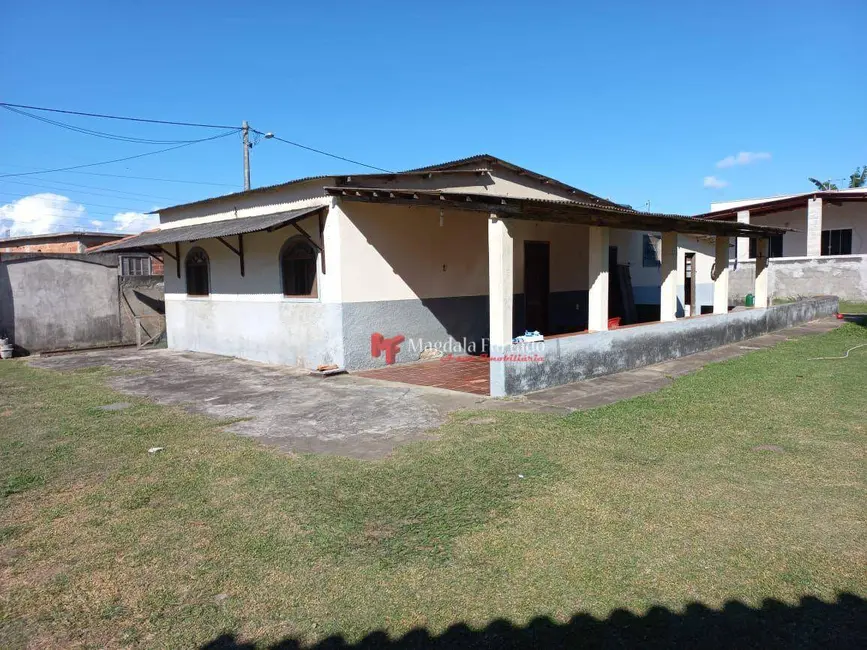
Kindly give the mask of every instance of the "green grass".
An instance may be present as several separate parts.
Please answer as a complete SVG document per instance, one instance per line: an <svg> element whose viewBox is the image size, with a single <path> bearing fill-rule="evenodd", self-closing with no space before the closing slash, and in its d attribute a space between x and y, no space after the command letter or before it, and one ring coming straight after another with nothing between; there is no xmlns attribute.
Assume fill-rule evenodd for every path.
<svg viewBox="0 0 867 650"><path fill-rule="evenodd" d="M867 314L867 302L848 301L842 300L839 303L839 313L860 314Z"/></svg>
<svg viewBox="0 0 867 650"><path fill-rule="evenodd" d="M655 394L567 417L511 413L455 414L436 439L403 447L390 458L374 462L324 456L286 456L223 431L219 422L115 393L105 386L105 372L57 373L31 368L16 359L0 365L0 647L190 647L231 631L243 639L267 642L290 636L311 642L339 632L352 641L377 628L396 635L422 625L435 634L456 621L479 627L500 616L520 625L541 614L562 620L581 610L603 618L618 607L642 613L655 604L678 610L695 601L717 608L732 598L754 606L767 597L792 602L807 594L828 600L845 591L867 597L865 441L867 425L867 347L854 351L846 361L808 361L810 357L836 356L867 339L867 329L850 324L824 336L804 338L708 367ZM133 408L107 413L98 406L120 401L134 402ZM754 451L758 445L777 445L785 451Z"/></svg>

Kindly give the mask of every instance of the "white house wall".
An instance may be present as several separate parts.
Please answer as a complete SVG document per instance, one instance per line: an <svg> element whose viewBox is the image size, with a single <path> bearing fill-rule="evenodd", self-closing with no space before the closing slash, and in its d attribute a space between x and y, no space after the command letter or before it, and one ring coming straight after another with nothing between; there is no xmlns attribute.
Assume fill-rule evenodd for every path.
<svg viewBox="0 0 867 650"><path fill-rule="evenodd" d="M609 245L618 247L618 264L629 264L636 306L658 306L660 302L661 271L659 266L643 266L643 240L645 235L659 237L661 233L611 229ZM678 235L677 281L678 316L683 316L685 295L684 278L686 253L695 252L695 264L696 308L699 314L702 306L709 307L713 305L713 283L711 271L715 261L715 243L713 237L703 238L687 235Z"/></svg>
<svg viewBox="0 0 867 650"><path fill-rule="evenodd" d="M479 351L488 334L488 287L487 214L476 212L444 209L441 226L439 209L341 201L341 252L344 340L347 368L382 366L384 359L371 356L370 338L375 332L387 338L398 335L406 337L397 361L415 361L424 345L437 344L459 352L467 348ZM515 283L514 322L516 332L524 327L523 279L524 241L548 241L551 247L549 319L553 327L573 331L584 328L587 308L586 227L508 219L514 242Z"/></svg>
<svg viewBox="0 0 867 650"><path fill-rule="evenodd" d="M216 239L181 244L181 278L177 277L174 260L167 259L165 275L167 336L169 348L230 355L254 360L313 368L326 363L344 364L342 341L342 308L339 298L339 261L330 266L326 258L328 273L322 274L320 255L318 262L318 298L289 298L283 296L279 259L280 249L289 237L298 234L293 228L287 227L272 233L261 232L244 235L245 275L240 276L239 257ZM185 255L195 246L203 248L209 257L210 295L201 297L186 295ZM302 221L301 225L319 244L318 218L312 217ZM326 226L326 255L329 251L328 240L337 238L336 219ZM231 237L226 240L237 246L237 237ZM336 245L332 253L338 258L339 249ZM329 238L329 225L334 233Z"/></svg>
<svg viewBox="0 0 867 650"><path fill-rule="evenodd" d="M852 229L852 254L867 254L867 204L860 202L845 202L835 206L827 200L823 200L822 230L841 229ZM807 247L807 208L798 208L769 214L751 216L751 224L778 226L794 229L796 231L786 233L783 238L783 257L806 257Z"/></svg>

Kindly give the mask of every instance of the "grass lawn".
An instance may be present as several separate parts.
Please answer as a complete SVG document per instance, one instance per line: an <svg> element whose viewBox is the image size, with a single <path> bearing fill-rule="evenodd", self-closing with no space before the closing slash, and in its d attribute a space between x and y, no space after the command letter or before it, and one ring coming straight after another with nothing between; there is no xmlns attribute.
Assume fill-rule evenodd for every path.
<svg viewBox="0 0 867 650"><path fill-rule="evenodd" d="M867 302L862 302L839 300L839 312L844 314L848 313L853 314L867 314Z"/></svg>
<svg viewBox="0 0 867 650"><path fill-rule="evenodd" d="M105 371L59 373L31 368L21 361L0 361L0 647L192 647L229 632L241 639L264 643L290 637L309 643L337 633L353 642L374 629L398 635L420 626L436 635L458 621L479 628L500 617L521 625L542 614L560 622L581 611L603 620L619 607L643 616L653 605L679 611L694 602L716 610L732 599L754 608L770 597L791 604L808 595L830 602L844 592L867 598L867 461L867 347L853 351L847 360L809 361L811 357L836 356L867 340L867 329L849 323L827 335L804 338L709 367L657 393L567 417L512 413L456 413L437 439L403 447L390 458L374 462L322 456L285 456L223 431L219 422L116 393L104 386ZM104 412L99 406L124 400L134 407Z"/></svg>

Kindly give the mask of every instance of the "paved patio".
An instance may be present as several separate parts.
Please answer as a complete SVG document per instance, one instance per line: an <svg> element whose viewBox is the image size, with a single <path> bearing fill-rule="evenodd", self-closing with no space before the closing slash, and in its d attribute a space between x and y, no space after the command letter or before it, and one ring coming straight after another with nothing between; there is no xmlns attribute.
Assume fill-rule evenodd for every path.
<svg viewBox="0 0 867 650"><path fill-rule="evenodd" d="M356 376L402 383L433 387L486 396L490 396L490 382L489 365L487 359L470 356L444 357L440 359L413 363L399 364L373 370L353 373Z"/></svg>
<svg viewBox="0 0 867 650"><path fill-rule="evenodd" d="M63 371L102 366L110 368L109 385L122 392L225 420L238 420L226 428L287 452L304 453L328 453L360 458L384 457L400 444L433 437L433 431L443 424L451 411L477 406L478 396L400 384L391 384L345 375L323 378L295 368L247 361L225 356L160 349L143 350L118 348L32 358L31 366Z"/></svg>

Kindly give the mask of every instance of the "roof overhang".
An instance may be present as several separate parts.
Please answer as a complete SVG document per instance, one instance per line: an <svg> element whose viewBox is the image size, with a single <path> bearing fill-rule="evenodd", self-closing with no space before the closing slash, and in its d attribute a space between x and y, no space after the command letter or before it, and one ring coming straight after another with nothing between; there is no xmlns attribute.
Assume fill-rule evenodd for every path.
<svg viewBox="0 0 867 650"><path fill-rule="evenodd" d="M127 251L134 250L149 252L160 249L161 245L170 243L185 242L239 235L261 231L273 231L296 222L310 215L327 212L328 206L319 205L265 215L249 217L240 217L185 226L172 227L149 231L97 247L89 249L88 252L110 252L123 250Z"/></svg>
<svg viewBox="0 0 867 650"><path fill-rule="evenodd" d="M806 208L808 201L812 199L819 198L832 204L854 201L867 201L867 191L834 190L810 192L788 197L766 200L702 214L696 217L714 220L735 218L739 212L749 211L752 216L772 213L802 207Z"/></svg>
<svg viewBox="0 0 867 650"><path fill-rule="evenodd" d="M678 215L642 212L620 207L573 201L560 201L434 190L401 190L386 188L338 187L325 187L326 193L348 201L431 207L476 211L517 219L657 232L677 232L687 234L759 238L782 234L791 230L783 227L754 225L736 222L720 221Z"/></svg>

